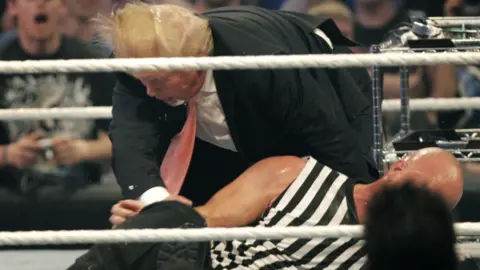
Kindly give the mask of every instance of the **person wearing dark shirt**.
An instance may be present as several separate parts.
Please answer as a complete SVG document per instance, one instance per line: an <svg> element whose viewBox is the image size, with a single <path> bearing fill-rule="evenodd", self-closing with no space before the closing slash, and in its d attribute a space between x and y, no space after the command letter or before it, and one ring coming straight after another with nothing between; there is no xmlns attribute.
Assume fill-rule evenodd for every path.
<svg viewBox="0 0 480 270"><path fill-rule="evenodd" d="M147 228L207 227L240 227L244 226L273 227L301 226L305 227L348 224L364 224L367 220L366 210L376 193L387 187L409 182L439 193L451 210L461 198L463 187L462 170L459 163L451 153L438 148L425 148L394 164L385 176L373 183L368 179L358 179L350 178L320 163L312 157L302 159L290 156L274 157L263 160L250 167L247 171L212 197L205 205L194 208L176 201L166 201L157 203L144 208L140 201L125 200L113 207L111 220L118 229ZM362 239L342 238L310 239L286 238L282 240L238 240L209 243L177 243L102 245L97 245L75 262L68 270L127 269L149 270L168 269L168 264L180 261L194 263L201 269L280 269L290 268L295 269L361 269L365 264L366 254Z"/></svg>
<svg viewBox="0 0 480 270"><path fill-rule="evenodd" d="M370 45L379 44L384 41L389 31L396 29L400 25L410 21L410 17L407 11L402 6L398 6L393 0L359 0L355 2L355 12L356 22L354 26L354 40L361 44L368 46Z"/></svg>
<svg viewBox="0 0 480 270"><path fill-rule="evenodd" d="M95 26L92 20L97 14L108 14L111 10L114 4L112 0L84 0L80 1L72 0L64 0L65 8L65 14L62 23L62 32L66 34L88 42L98 42L96 32Z"/></svg>
<svg viewBox="0 0 480 270"><path fill-rule="evenodd" d="M1 178L0 185L24 192L29 192L39 186L52 184L68 187L76 187L100 180L102 162L108 161L111 156L111 144L107 135L109 120L103 119L83 119L79 120L63 119L50 119L46 120L13 120L3 121L0 136L0 154ZM102 58L101 49L73 38L64 37L60 32L58 22L61 16L58 11L63 5L61 0L8 0L8 9L17 19L18 31L10 33L0 44L0 60L5 61L82 59ZM111 95L116 80L114 74L94 73L63 73L54 72L42 74L1 74L0 79L0 104L2 108L41 108L106 106L111 105Z"/></svg>
<svg viewBox="0 0 480 270"><path fill-rule="evenodd" d="M3 23L4 16L6 16L7 9L6 8L6 1L0 1L0 7L1 21L2 23L0 25L0 35L3 31L4 32L5 29L2 28L4 28Z"/></svg>
<svg viewBox="0 0 480 270"><path fill-rule="evenodd" d="M365 249L367 253L367 270L402 270L406 269L417 270L457 270L459 263L455 247L456 241L453 216L450 207L440 194L422 186L416 186L408 182L403 184L389 186L378 192L373 198L367 210L365 226Z"/></svg>

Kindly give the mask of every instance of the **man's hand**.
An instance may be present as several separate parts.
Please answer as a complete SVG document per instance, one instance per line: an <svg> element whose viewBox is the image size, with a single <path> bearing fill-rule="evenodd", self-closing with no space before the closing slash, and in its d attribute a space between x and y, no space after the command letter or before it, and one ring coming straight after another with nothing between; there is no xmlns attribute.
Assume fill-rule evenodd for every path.
<svg viewBox="0 0 480 270"><path fill-rule="evenodd" d="M84 140L79 139L75 139L68 137L55 137L52 141L52 147L54 151L55 157L55 162L60 165L71 165L76 164L84 160L87 155L89 150L88 147L88 143Z"/></svg>
<svg viewBox="0 0 480 270"><path fill-rule="evenodd" d="M19 169L24 169L30 166L35 163L39 153L43 148L38 142L42 135L40 132L34 132L30 134L23 137L16 142L9 145L3 150L8 152L6 152L6 162L7 164Z"/></svg>
<svg viewBox="0 0 480 270"><path fill-rule="evenodd" d="M110 222L114 227L119 225L126 221L130 217L137 215L145 206L138 200L122 200L113 206L111 210L111 216L109 219ZM177 201L184 204L188 206L192 206L192 201L191 201L184 197L179 195L171 195L164 200L167 201Z"/></svg>
<svg viewBox="0 0 480 270"><path fill-rule="evenodd" d="M120 225L121 224L126 221L126 219L133 216L137 214L142 210L144 206L143 205L140 201L136 200L122 200L113 206L111 210L111 216L109 219L110 223L114 226Z"/></svg>

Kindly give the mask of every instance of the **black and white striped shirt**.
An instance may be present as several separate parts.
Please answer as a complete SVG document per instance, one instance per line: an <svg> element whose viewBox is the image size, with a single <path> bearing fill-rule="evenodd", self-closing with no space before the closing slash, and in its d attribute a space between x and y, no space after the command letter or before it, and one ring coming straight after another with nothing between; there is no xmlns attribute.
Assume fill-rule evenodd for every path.
<svg viewBox="0 0 480 270"><path fill-rule="evenodd" d="M345 238L319 239L303 239L289 238L281 240L256 240L220 242L213 245L211 252L212 267L216 270L225 269L321 269L362 269L365 261L365 254L361 240L344 237ZM351 224L358 224L353 201L353 189L354 181L322 164L318 163L315 159L309 158L305 167L294 182L289 186L267 211L257 226L266 227L305 226Z"/></svg>

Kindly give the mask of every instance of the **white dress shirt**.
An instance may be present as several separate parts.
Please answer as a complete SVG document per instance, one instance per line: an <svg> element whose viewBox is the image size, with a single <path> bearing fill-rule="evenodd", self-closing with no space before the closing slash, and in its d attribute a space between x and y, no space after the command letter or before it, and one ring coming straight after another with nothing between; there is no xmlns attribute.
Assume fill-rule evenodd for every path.
<svg viewBox="0 0 480 270"><path fill-rule="evenodd" d="M218 96L212 70L208 70L206 76L204 84L196 98L197 106L197 126L196 137L204 141L225 149L236 152L237 151L231 137L229 128L227 124L222 106ZM169 195L168 191L163 187L158 186L150 189L141 195L139 199L145 206L166 199ZM323 38L332 50L333 46L330 40L323 31L315 28L314 33Z"/></svg>
<svg viewBox="0 0 480 270"><path fill-rule="evenodd" d="M204 84L196 98L197 106L197 126L196 137L204 141L212 144L216 146L236 152L237 151L231 137L229 128L226 121L222 105L218 96L212 70L208 70Z"/></svg>

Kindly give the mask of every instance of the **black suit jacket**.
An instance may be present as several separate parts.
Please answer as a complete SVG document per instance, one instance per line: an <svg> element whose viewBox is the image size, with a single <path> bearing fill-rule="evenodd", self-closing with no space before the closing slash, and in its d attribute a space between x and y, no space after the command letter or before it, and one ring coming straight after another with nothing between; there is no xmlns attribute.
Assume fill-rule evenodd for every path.
<svg viewBox="0 0 480 270"><path fill-rule="evenodd" d="M235 146L242 156L251 164L267 157L281 155L312 156L321 162L352 177L372 179L376 177L370 148L372 143L371 102L360 88L351 75L354 69L322 69L235 70L214 70L214 78L218 93ZM151 187L163 185L159 175L159 166L171 139L184 126L186 107L169 107L162 102L147 96L145 89L138 81L125 74L119 74L119 81L113 95L113 117L110 134L113 146L113 168L126 198L136 198ZM214 56L302 54L333 53L324 41L312 33L315 28L321 28L336 46L347 46L353 43L341 35L332 20L288 12L274 11L253 7L218 8L200 15L208 18L213 35ZM364 69L359 74L364 81L368 75Z"/></svg>

